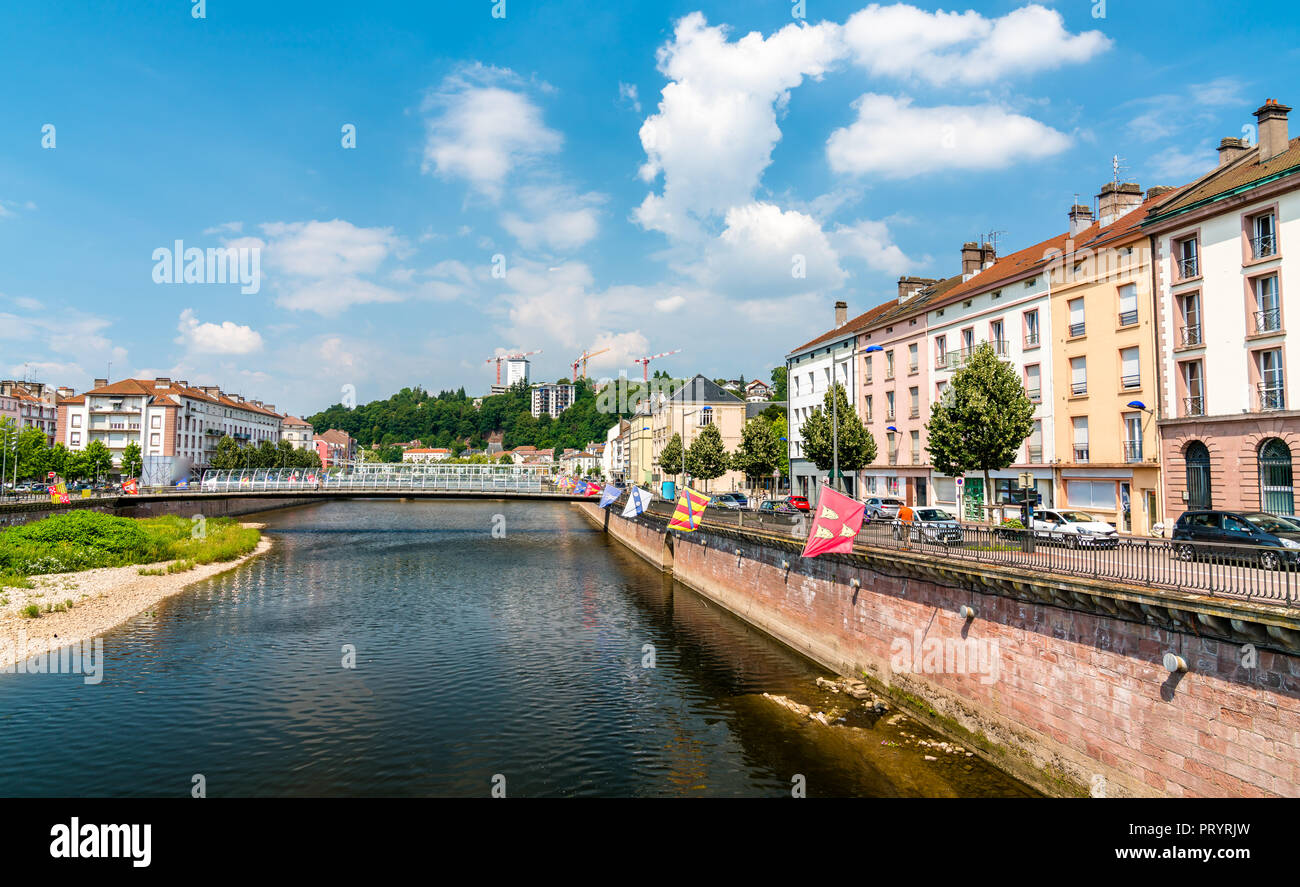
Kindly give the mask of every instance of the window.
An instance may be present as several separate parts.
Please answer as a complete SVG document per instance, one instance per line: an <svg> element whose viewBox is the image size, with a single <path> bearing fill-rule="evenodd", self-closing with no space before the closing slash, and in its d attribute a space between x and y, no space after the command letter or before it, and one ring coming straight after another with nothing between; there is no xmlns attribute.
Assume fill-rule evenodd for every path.
<svg viewBox="0 0 1300 887"><path fill-rule="evenodd" d="M150 442L151 446L156 447L160 446L160 434L156 433L151 433L150 438Z"/></svg>
<svg viewBox="0 0 1300 887"><path fill-rule="evenodd" d="M1132 325L1138 323L1137 291L1136 284L1127 284L1119 288L1119 325L1124 326Z"/></svg>
<svg viewBox="0 0 1300 887"><path fill-rule="evenodd" d="M872 357L869 355L865 357L864 370L864 378L867 383L872 382Z"/></svg>
<svg viewBox="0 0 1300 887"><path fill-rule="evenodd" d="M1184 457L1186 468L1187 500L1189 509L1207 509L1212 507L1212 497L1210 467L1210 454L1205 444L1200 441L1191 441L1184 450Z"/></svg>
<svg viewBox="0 0 1300 887"><path fill-rule="evenodd" d="M934 496L936 503L955 505L956 501L956 479L945 477L935 477L932 482L933 484Z"/></svg>
<svg viewBox="0 0 1300 887"><path fill-rule="evenodd" d="M948 383L944 381L936 382L936 400L942 400L944 394L948 387Z"/></svg>
<svg viewBox="0 0 1300 887"><path fill-rule="evenodd" d="M918 345L914 343L908 346L909 350L909 373L916 373L919 368L919 356Z"/></svg>
<svg viewBox="0 0 1300 887"><path fill-rule="evenodd" d="M80 414L75 414L75 413L71 415L71 428L80 428L82 423L81 422L82 418Z"/></svg>
<svg viewBox="0 0 1300 887"><path fill-rule="evenodd" d="M1292 469L1292 456L1289 448L1285 442L1276 438L1269 438L1260 446L1258 454L1261 500L1261 510L1272 514L1287 515L1294 514L1294 503Z"/></svg>
<svg viewBox="0 0 1300 887"><path fill-rule="evenodd" d="M1028 462L1032 464L1042 463L1043 459L1042 444L1042 436L1043 432L1041 420L1035 420L1028 443Z"/></svg>
<svg viewBox="0 0 1300 887"><path fill-rule="evenodd" d="M1143 443L1141 413L1127 413L1123 416L1125 432L1125 438L1123 442L1124 452L1124 461L1129 462L1141 462L1143 458Z"/></svg>
<svg viewBox="0 0 1300 887"><path fill-rule="evenodd" d="M712 407L705 406L699 411L698 425L702 427L714 424L713 423L713 412Z"/></svg>
<svg viewBox="0 0 1300 887"><path fill-rule="evenodd" d="M891 465L897 465L897 446L894 432L887 432L887 445L888 463Z"/></svg>
<svg viewBox="0 0 1300 887"><path fill-rule="evenodd" d="M935 365L936 369L941 369L945 368L947 363L946 344L946 336L940 336L935 339Z"/></svg>
<svg viewBox="0 0 1300 887"><path fill-rule="evenodd" d="M1073 448L1074 462L1085 463L1089 461L1089 430L1087 417L1075 417L1071 419L1073 434Z"/></svg>
<svg viewBox="0 0 1300 887"><path fill-rule="evenodd" d="M1186 362L1181 365L1183 375L1184 389L1186 393L1183 400L1184 408L1183 416L1199 416L1205 414L1205 409L1203 375L1203 366L1200 360Z"/></svg>
<svg viewBox="0 0 1300 887"><path fill-rule="evenodd" d="M1141 387L1141 379L1138 347L1131 347L1120 350L1121 368L1121 384L1123 389L1128 390Z"/></svg>
<svg viewBox="0 0 1300 887"><path fill-rule="evenodd" d="M1258 353L1258 368L1261 381L1258 386L1259 392L1259 409L1264 410L1280 410L1285 408L1284 381L1281 349L1269 349Z"/></svg>
<svg viewBox="0 0 1300 887"><path fill-rule="evenodd" d="M1066 486L1067 502L1071 507L1094 508L1114 510L1116 506L1116 498L1115 485L1114 481L1067 481Z"/></svg>
<svg viewBox="0 0 1300 887"><path fill-rule="evenodd" d="M1179 315L1181 322L1181 342L1183 346L1198 346L1203 343L1201 321L1200 293L1190 293L1178 298L1178 305Z"/></svg>
<svg viewBox="0 0 1300 887"><path fill-rule="evenodd" d="M886 417L888 421L892 421L896 418L895 401L895 392L890 391L886 393L887 403L887 415Z"/></svg>
<svg viewBox="0 0 1300 887"><path fill-rule="evenodd" d="M1254 217L1251 221L1251 235L1252 257L1256 259L1264 258L1275 255L1277 251L1275 224L1275 218L1272 212L1267 212Z"/></svg>
<svg viewBox="0 0 1300 887"><path fill-rule="evenodd" d="M1175 242L1175 251L1178 279L1185 279L1195 278L1200 275L1198 252L1198 244L1196 238L1192 237Z"/></svg>
<svg viewBox="0 0 1300 887"><path fill-rule="evenodd" d="M1007 345L1004 334L1004 325L1003 320L999 319L990 322L990 339L996 353L1000 356L1005 356L1007 352Z"/></svg>
<svg viewBox="0 0 1300 887"><path fill-rule="evenodd" d="M921 453L920 432L914 430L910 432L911 454L911 458L912 464L922 464Z"/></svg>
<svg viewBox="0 0 1300 887"><path fill-rule="evenodd" d="M909 389L910 403L909 417L913 419L919 418L920 413L919 402L919 387L913 387Z"/></svg>
<svg viewBox="0 0 1300 887"><path fill-rule="evenodd" d="M71 445L75 447L76 446L80 445L81 439L81 434L78 432L73 432L71 435Z"/></svg>
<svg viewBox="0 0 1300 887"><path fill-rule="evenodd" d="M1257 309L1254 316L1256 333L1267 333L1281 331L1281 308L1279 298L1277 274L1257 278L1253 285Z"/></svg>
<svg viewBox="0 0 1300 887"><path fill-rule="evenodd" d="M1087 391L1087 380L1086 357L1081 356L1070 359L1071 373L1071 392L1073 396L1079 396L1086 395Z"/></svg>
<svg viewBox="0 0 1300 887"><path fill-rule="evenodd" d="M1068 301L1069 317L1069 337L1075 337L1085 335L1086 331L1084 299L1080 298Z"/></svg>
<svg viewBox="0 0 1300 887"><path fill-rule="evenodd" d="M865 398L865 416L866 422L870 423L872 419L872 406L873 400L872 395L867 395Z"/></svg>
<svg viewBox="0 0 1300 887"><path fill-rule="evenodd" d="M974 332L973 328L968 328L961 331L963 356L968 356L974 347Z"/></svg>
<svg viewBox="0 0 1300 887"><path fill-rule="evenodd" d="M1024 313L1025 347L1034 347L1039 345L1039 317L1037 309Z"/></svg>
<svg viewBox="0 0 1300 887"><path fill-rule="evenodd" d="M1025 369L1026 381L1026 393L1031 402L1040 403L1042 398L1041 393L1041 372L1039 364L1027 365Z"/></svg>
<svg viewBox="0 0 1300 887"><path fill-rule="evenodd" d="M150 423L150 428L156 429L161 427L161 416L154 414L156 415L151 416Z"/></svg>
<svg viewBox="0 0 1300 887"><path fill-rule="evenodd" d="M893 379L895 374L894 367L894 352L892 350L885 352L886 360L886 379Z"/></svg>

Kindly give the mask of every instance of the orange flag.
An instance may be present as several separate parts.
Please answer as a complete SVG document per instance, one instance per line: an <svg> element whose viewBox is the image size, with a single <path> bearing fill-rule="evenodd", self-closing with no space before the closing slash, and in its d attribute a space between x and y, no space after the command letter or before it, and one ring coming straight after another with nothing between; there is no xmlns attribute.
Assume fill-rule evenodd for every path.
<svg viewBox="0 0 1300 887"><path fill-rule="evenodd" d="M701 517L709 501L708 497L687 487L679 499L676 510L668 524L668 528L686 532L694 531L699 525Z"/></svg>

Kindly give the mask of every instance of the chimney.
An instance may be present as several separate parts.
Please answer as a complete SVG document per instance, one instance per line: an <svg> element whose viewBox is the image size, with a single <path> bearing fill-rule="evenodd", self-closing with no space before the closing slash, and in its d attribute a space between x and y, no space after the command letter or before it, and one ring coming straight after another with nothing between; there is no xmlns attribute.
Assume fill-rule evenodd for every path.
<svg viewBox="0 0 1300 887"><path fill-rule="evenodd" d="M96 389L108 386L108 380L105 378L97 378L93 380L93 385L92 387Z"/></svg>
<svg viewBox="0 0 1300 887"><path fill-rule="evenodd" d="M70 398L75 395L75 391L73 388L66 386L60 386L57 390L57 396L60 398Z"/></svg>
<svg viewBox="0 0 1300 887"><path fill-rule="evenodd" d="M844 301L837 301L835 304L835 328L843 327L847 321L847 303Z"/></svg>
<svg viewBox="0 0 1300 887"><path fill-rule="evenodd" d="M1248 151L1250 147L1243 138L1223 138L1218 149L1219 161L1218 166L1223 167Z"/></svg>
<svg viewBox="0 0 1300 887"><path fill-rule="evenodd" d="M1119 183L1109 182L1104 185L1098 197L1098 222L1103 228L1142 204L1142 188L1136 183Z"/></svg>
<svg viewBox="0 0 1300 887"><path fill-rule="evenodd" d="M938 282L937 280L917 277L908 277L904 276L899 278L898 283L898 298L900 303L905 302L913 297L924 288Z"/></svg>
<svg viewBox="0 0 1300 887"><path fill-rule="evenodd" d="M215 398L220 396L220 391L219 386L203 386L200 390L207 395Z"/></svg>
<svg viewBox="0 0 1300 887"><path fill-rule="evenodd" d="M1148 200L1169 193L1177 189L1171 186L1155 186L1146 190L1145 199Z"/></svg>
<svg viewBox="0 0 1300 887"><path fill-rule="evenodd" d="M1081 231L1091 226L1093 222L1093 213L1090 206L1075 204L1071 208L1068 214L1069 218L1069 232L1071 236L1077 235Z"/></svg>
<svg viewBox="0 0 1300 887"><path fill-rule="evenodd" d="M962 273L964 277L977 273L981 268L983 263L983 251L977 242L967 242L962 245L961 253Z"/></svg>
<svg viewBox="0 0 1300 887"><path fill-rule="evenodd" d="M188 388L189 384L187 380L181 380L177 382L177 386L184 388Z"/></svg>
<svg viewBox="0 0 1300 887"><path fill-rule="evenodd" d="M1279 103L1274 99L1268 99L1255 113L1258 123L1259 162L1265 162L1285 152L1289 146L1287 116L1291 108Z"/></svg>
<svg viewBox="0 0 1300 887"><path fill-rule="evenodd" d="M156 377L155 382L155 389L164 389L169 388L171 384L169 377Z"/></svg>

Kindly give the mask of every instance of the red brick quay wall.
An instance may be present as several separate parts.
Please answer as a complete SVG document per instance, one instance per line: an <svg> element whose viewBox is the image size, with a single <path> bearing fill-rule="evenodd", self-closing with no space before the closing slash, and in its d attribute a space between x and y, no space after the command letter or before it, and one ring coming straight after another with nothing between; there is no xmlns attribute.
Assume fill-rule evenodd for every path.
<svg viewBox="0 0 1300 887"><path fill-rule="evenodd" d="M662 516L646 515L632 521L587 502L577 504L590 519L646 560L673 573L674 578L834 672L868 679L911 713L979 751L989 761L1050 794L1108 796L1300 796L1300 610L939 558L904 550L858 549L852 554L800 559L801 544L775 534L707 522L693 534L667 533Z"/></svg>

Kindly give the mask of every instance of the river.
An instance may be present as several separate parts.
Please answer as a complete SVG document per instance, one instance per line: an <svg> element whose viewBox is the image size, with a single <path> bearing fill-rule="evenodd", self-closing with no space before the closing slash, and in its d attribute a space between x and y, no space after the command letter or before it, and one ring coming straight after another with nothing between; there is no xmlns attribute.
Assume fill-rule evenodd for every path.
<svg viewBox="0 0 1300 887"><path fill-rule="evenodd" d="M810 796L1031 796L1034 792L972 756L938 754L916 742L940 739L913 721L857 709L833 727L800 718L762 694L782 695L824 711L846 703L814 685L825 671L655 570L593 528L573 507L559 503L329 502L258 515L277 544L268 554L189 589L104 635L104 680L89 686L77 675L0 674L0 796L188 796L199 776L209 796L487 796L495 786L509 796L789 796L798 785Z"/></svg>

